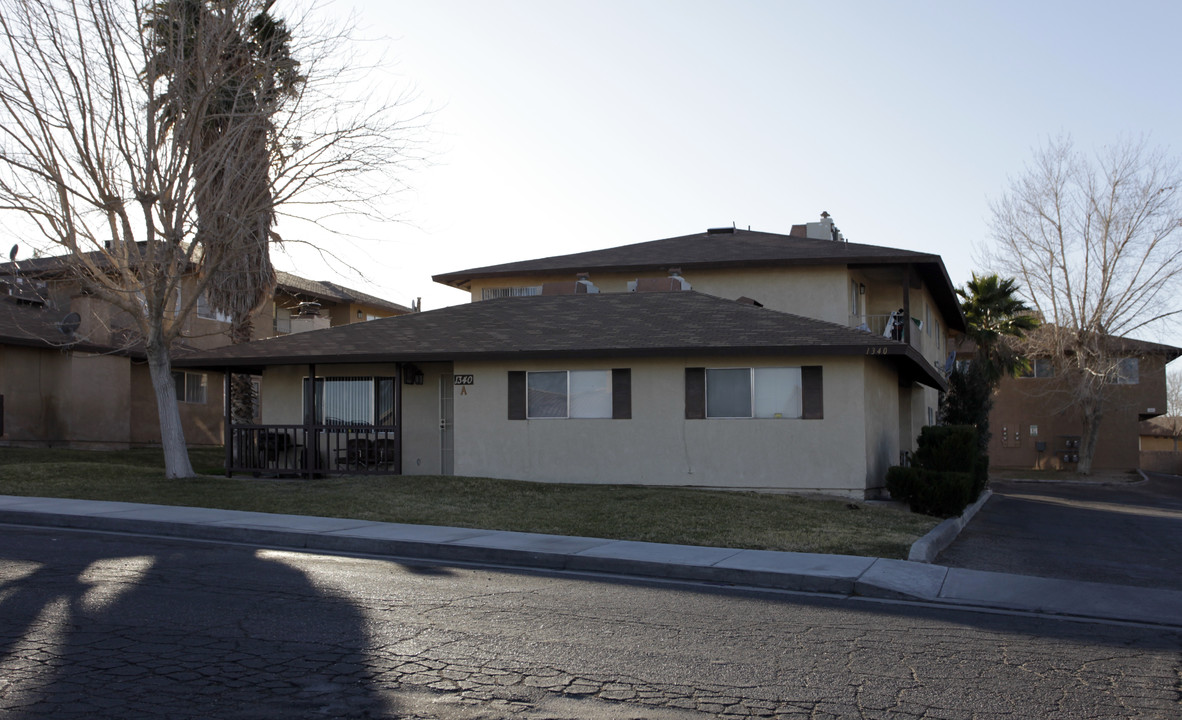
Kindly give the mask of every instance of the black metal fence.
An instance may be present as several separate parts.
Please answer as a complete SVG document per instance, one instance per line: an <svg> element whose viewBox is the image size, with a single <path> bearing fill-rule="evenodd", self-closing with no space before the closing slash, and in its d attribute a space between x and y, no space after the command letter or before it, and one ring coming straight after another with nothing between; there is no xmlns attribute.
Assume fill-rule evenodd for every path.
<svg viewBox="0 0 1182 720"><path fill-rule="evenodd" d="M398 428L385 426L301 425L235 425L231 427L230 447L227 456L227 474L246 473L258 475L311 477L338 474L364 474L387 475L401 473L401 448Z"/></svg>

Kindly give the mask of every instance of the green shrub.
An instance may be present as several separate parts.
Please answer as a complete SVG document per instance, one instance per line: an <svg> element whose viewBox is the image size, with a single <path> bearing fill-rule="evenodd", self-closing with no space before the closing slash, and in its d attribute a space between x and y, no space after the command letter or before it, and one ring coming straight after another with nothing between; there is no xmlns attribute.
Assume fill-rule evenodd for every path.
<svg viewBox="0 0 1182 720"><path fill-rule="evenodd" d="M942 517L958 516L967 506L978 498L988 483L988 457L981 452L976 427L965 425L953 426L926 426L921 431L914 459L914 467L891 467L888 471L885 485L893 498L907 502L913 512Z"/></svg>
<svg viewBox="0 0 1182 720"><path fill-rule="evenodd" d="M973 482L971 474L962 472L944 472L918 469L915 485L908 500L910 508L914 512L940 517L951 517L960 515L972 500L971 498Z"/></svg>
<svg viewBox="0 0 1182 720"><path fill-rule="evenodd" d="M896 500L909 502L916 484L919 469L914 467L893 466L888 469L886 480L886 487L892 498Z"/></svg>
<svg viewBox="0 0 1182 720"><path fill-rule="evenodd" d="M936 425L922 427L917 443L918 446L914 456L914 465L925 469L936 471L973 472L977 459L980 454L976 427L968 425L951 425L943 426Z"/></svg>

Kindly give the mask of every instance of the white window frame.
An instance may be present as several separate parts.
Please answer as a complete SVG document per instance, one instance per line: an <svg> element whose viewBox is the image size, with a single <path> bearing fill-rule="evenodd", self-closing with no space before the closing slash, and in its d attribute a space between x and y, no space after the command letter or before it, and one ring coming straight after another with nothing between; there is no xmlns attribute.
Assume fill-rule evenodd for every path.
<svg viewBox="0 0 1182 720"><path fill-rule="evenodd" d="M612 373L611 369L603 370L570 370L526 371L526 419L532 420L569 419L613 419ZM555 375L560 373L565 374L565 407L562 415L536 415L531 412L530 396L534 389L531 383L531 377L542 375ZM601 405L606 398L606 405L592 414L575 414L574 409L575 402L572 392L572 375L580 375L586 377L593 375L605 381L606 393L599 398Z"/></svg>

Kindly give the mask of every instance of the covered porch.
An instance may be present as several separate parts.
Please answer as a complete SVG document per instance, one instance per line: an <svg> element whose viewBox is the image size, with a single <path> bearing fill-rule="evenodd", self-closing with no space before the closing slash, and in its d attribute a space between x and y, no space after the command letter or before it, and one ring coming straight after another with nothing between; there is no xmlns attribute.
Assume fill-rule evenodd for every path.
<svg viewBox="0 0 1182 720"><path fill-rule="evenodd" d="M247 474L255 476L314 478L337 475L398 475L404 472L404 444L409 434L412 447L411 472L448 472L442 448L451 428L450 418L441 414L444 406L432 401L443 397L444 391L435 392L435 387L450 389L450 363L431 363L430 387L421 366L403 362L344 364L337 362L329 364L292 364L226 368L225 392L230 393L230 373L248 371L261 376L255 422L235 423L227 402L223 419L226 475ZM439 462L434 461L431 445L439 447ZM411 429L407 431L408 409Z"/></svg>

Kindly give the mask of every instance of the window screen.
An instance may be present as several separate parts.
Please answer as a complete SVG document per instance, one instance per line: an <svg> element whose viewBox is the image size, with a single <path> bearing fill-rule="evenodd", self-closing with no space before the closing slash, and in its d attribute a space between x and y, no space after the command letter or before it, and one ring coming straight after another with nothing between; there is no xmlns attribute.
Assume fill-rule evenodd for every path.
<svg viewBox="0 0 1182 720"><path fill-rule="evenodd" d="M706 409L708 417L721 418L730 418L751 417L751 372L749 368L738 368L734 369L706 369Z"/></svg>
<svg viewBox="0 0 1182 720"><path fill-rule="evenodd" d="M564 370L555 372L528 372L527 377L527 417L532 418L567 418L567 374Z"/></svg>

